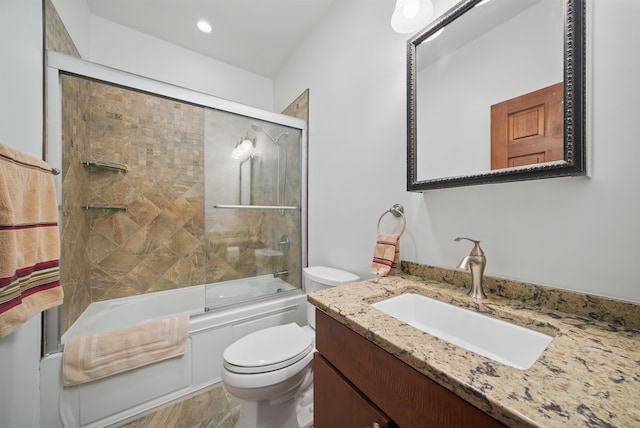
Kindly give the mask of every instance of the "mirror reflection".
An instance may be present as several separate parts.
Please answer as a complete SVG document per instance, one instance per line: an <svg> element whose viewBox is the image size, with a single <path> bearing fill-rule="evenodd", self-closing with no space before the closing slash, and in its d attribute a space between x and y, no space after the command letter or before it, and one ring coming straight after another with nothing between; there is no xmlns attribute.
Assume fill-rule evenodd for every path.
<svg viewBox="0 0 640 428"><path fill-rule="evenodd" d="M574 97L565 103L565 35L568 13L562 0L495 0L487 1L467 0L462 2L423 32L409 41L409 162L408 189L413 190L532 178L556 174L567 175L582 171L582 159L574 159L574 150L566 150L565 119L566 106L575 104ZM572 31L569 37L583 36Z"/></svg>

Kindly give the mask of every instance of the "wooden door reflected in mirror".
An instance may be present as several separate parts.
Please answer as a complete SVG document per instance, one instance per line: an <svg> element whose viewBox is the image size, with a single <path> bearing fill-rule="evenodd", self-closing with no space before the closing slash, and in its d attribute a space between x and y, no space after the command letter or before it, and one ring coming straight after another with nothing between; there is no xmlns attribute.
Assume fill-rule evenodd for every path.
<svg viewBox="0 0 640 428"><path fill-rule="evenodd" d="M491 106L491 170L517 167L555 161L562 161L564 157L563 130L563 92L564 84L562 82Z"/></svg>

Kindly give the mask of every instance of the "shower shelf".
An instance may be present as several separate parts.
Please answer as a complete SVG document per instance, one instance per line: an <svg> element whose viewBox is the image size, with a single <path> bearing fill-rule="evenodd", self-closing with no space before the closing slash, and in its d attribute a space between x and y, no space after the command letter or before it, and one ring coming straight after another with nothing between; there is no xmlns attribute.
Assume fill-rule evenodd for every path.
<svg viewBox="0 0 640 428"><path fill-rule="evenodd" d="M109 163L93 162L83 161L82 166L88 169L89 172L93 172L101 170L106 170L119 172L126 173L128 172L127 166L114 163Z"/></svg>
<svg viewBox="0 0 640 428"><path fill-rule="evenodd" d="M281 206L259 205L227 205L217 204L212 206L213 208L222 209L263 209L272 210L270 209L277 210L296 210L299 208L295 206Z"/></svg>
<svg viewBox="0 0 640 428"><path fill-rule="evenodd" d="M127 211L127 207L121 206L113 206L93 205L87 205L82 207L85 210L97 210L118 211Z"/></svg>

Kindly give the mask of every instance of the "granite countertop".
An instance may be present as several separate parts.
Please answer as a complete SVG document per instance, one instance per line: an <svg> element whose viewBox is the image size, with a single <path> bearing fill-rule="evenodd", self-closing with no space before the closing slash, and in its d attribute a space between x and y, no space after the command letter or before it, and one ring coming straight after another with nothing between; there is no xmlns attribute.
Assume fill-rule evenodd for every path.
<svg viewBox="0 0 640 428"><path fill-rule="evenodd" d="M508 299L489 292L487 300L475 301L467 296L465 288L406 274L350 284L309 294L308 300L329 315L483 411L509 426L529 426L640 427L640 331L636 328L625 327L521 300ZM530 369L521 370L499 363L429 335L373 308L369 304L407 292L412 292L485 313L554 336L553 340Z"/></svg>

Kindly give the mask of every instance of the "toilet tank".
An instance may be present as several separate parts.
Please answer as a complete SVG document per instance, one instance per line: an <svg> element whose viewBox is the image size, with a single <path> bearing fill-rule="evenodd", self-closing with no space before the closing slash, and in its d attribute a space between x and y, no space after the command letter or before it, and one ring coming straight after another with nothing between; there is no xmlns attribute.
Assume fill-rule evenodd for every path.
<svg viewBox="0 0 640 428"><path fill-rule="evenodd" d="M303 272L305 292L309 293L358 281L360 277L352 273L339 269L321 266L305 267ZM315 329L315 306L307 302L307 317L309 325Z"/></svg>

